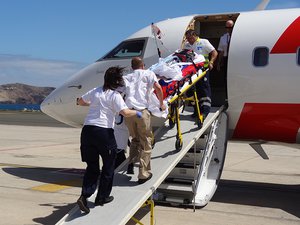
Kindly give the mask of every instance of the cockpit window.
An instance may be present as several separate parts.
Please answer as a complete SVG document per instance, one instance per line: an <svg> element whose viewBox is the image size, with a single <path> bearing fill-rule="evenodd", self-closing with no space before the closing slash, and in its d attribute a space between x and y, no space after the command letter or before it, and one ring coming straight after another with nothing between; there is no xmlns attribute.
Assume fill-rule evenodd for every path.
<svg viewBox="0 0 300 225"><path fill-rule="evenodd" d="M141 56L143 52L145 43L145 40L129 40L121 43L115 48L102 58L105 59L112 59L112 58L116 59L134 57Z"/></svg>

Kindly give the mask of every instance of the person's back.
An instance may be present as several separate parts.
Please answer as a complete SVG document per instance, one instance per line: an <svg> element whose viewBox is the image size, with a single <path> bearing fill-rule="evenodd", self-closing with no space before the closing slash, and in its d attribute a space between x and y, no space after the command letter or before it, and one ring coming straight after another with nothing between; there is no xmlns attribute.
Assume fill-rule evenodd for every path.
<svg viewBox="0 0 300 225"><path fill-rule="evenodd" d="M152 91L152 88L154 88L160 103L160 107L163 111L165 108L163 101L163 95L161 87L158 82L156 75L151 70L146 70L142 59L138 57L134 57L131 62L131 65L134 72L125 76L124 79L126 88L125 95L125 101L128 107L142 111L142 117L139 121L134 118L125 118L125 122L128 128L130 135L132 138L130 148L128 169L126 174L133 174L134 163L138 161L140 165L139 166L138 183L144 183L152 177L150 162L151 158L152 144L153 134L152 136L151 117L151 113L148 109L150 95Z"/></svg>
<svg viewBox="0 0 300 225"><path fill-rule="evenodd" d="M85 96L88 96L91 103L90 104L89 111L85 119L84 125L90 125L108 128L113 128L115 113L113 110L115 107L116 98L117 94L116 91L108 89L109 90L103 91L102 87L97 87L88 92ZM86 101L87 101L88 98L86 97Z"/></svg>
<svg viewBox="0 0 300 225"><path fill-rule="evenodd" d="M150 95L154 84L157 80L155 75L152 71L141 69L136 69L132 73L125 76L124 77L125 84L126 88L126 97L125 101L128 107L130 108L134 108L140 110L147 108L148 108Z"/></svg>
<svg viewBox="0 0 300 225"><path fill-rule="evenodd" d="M105 72L104 79L104 83L103 87L94 88L77 99L77 105L90 107L83 126L80 139L80 144L81 158L87 165L83 179L82 186L81 195L77 201L80 210L86 213L90 212L87 202L87 199L94 193L97 188L97 183L99 186L95 201L95 206L105 204L111 202L114 198L110 195L112 188L114 173L115 160L117 151L117 144L114 136L114 132L113 128L116 114L120 114L126 117L134 116L141 117L141 112L128 109L120 93L117 92L116 89L122 87L124 83L123 81L122 74L124 68L118 67L111 67ZM99 158L101 156L103 164L100 175L100 169ZM99 181L98 180L99 174L100 176Z"/></svg>

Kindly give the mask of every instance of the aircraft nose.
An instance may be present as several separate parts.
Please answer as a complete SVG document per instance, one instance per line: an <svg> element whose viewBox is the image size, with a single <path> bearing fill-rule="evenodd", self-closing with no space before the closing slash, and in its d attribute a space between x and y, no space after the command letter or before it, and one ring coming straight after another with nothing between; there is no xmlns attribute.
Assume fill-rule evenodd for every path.
<svg viewBox="0 0 300 225"><path fill-rule="evenodd" d="M81 112L81 110L77 108L76 103L76 96L71 94L70 95L70 91L64 87L55 90L49 95L45 98L40 107L42 112L51 117L63 123L67 124L71 126L77 127L81 126L81 115L82 113L84 116L84 112Z"/></svg>
<svg viewBox="0 0 300 225"><path fill-rule="evenodd" d="M56 90L51 93L51 94L47 96L41 104L40 107L42 112L56 119L58 118L58 109L59 105L62 101L57 94L57 90Z"/></svg>

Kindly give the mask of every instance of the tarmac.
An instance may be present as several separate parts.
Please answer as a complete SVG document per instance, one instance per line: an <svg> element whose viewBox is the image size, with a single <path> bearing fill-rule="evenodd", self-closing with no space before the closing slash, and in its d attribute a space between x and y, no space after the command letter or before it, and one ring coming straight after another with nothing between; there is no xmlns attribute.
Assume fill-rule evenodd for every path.
<svg viewBox="0 0 300 225"><path fill-rule="evenodd" d="M0 208L0 225L25 225L42 224L46 225L55 224L70 210L74 207L81 190L81 182L85 165L80 159L79 142L81 129L67 126L56 121L40 112L26 112L0 111L0 118L0 197L1 201ZM201 209L185 208L172 206L156 205L154 211L154 220L156 225L177 225L181 224L190 225L200 224L211 225L260 225L264 224L281 225L300 225L300 144L288 144L273 142L254 142L228 141L227 154L221 181L215 195L208 205ZM141 219L142 223L149 224L150 217L149 208L143 208L137 212L136 217ZM135 223L129 221L127 225ZM250 145L254 146L256 151Z"/></svg>

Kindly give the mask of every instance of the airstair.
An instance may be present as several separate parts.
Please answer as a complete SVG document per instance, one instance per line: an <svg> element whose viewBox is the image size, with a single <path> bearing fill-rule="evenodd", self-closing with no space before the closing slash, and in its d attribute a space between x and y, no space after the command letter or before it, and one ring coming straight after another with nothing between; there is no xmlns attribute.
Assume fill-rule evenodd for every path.
<svg viewBox="0 0 300 225"><path fill-rule="evenodd" d="M158 188L152 198L157 202L162 203L167 203L173 205L203 207L209 202L215 192L222 173L225 158L227 142L227 115L223 112L216 112L209 115L205 122L201 132L197 134L196 141L193 146L192 146Z"/></svg>
<svg viewBox="0 0 300 225"><path fill-rule="evenodd" d="M194 120L190 116L191 113L186 110L180 114L182 136L183 144L180 151L176 150L175 144L177 129L164 126L155 133L156 143L152 151L151 166L153 177L148 181L143 184L137 184L138 165L134 166L135 175L130 175L126 174L127 166L125 163L115 174L113 187L111 195L115 196L112 202L103 206L98 206L94 207L94 203L95 194L89 198L90 213L86 215L81 212L77 205L56 224L102 224L117 225L126 224L141 207L150 199L159 202L164 202L174 204L184 204L196 206L205 206L213 196L217 187L223 167L225 156L227 141L227 116L222 107L213 109L206 119L200 130Z"/></svg>

